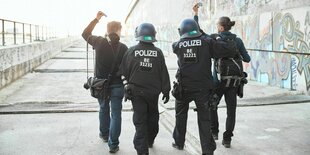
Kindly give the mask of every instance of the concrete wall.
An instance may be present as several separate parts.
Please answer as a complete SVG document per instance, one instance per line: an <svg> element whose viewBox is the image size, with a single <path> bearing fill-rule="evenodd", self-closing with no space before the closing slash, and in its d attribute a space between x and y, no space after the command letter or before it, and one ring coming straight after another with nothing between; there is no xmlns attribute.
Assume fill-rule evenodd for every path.
<svg viewBox="0 0 310 155"><path fill-rule="evenodd" d="M216 21L221 16L228 16L237 23L231 31L242 38L252 58L251 63L244 65L247 72L250 73L250 79L278 87L301 91L310 94L310 0L202 0L204 6L201 8L200 17L200 24L203 30L208 33L212 33L216 32ZM128 35L132 34L135 26L145 21L153 23L157 29L159 42L158 44L164 51L171 52L171 43L179 38L177 31L178 26L182 19L187 18L192 18L192 7L194 3L192 0L172 0L168 1L164 0L159 0L155 1L149 0L140 0L128 17L127 21Z"/></svg>
<svg viewBox="0 0 310 155"><path fill-rule="evenodd" d="M40 65L47 60L59 53L63 49L71 45L76 38L70 37L72 38L67 38L50 40L45 42L36 42L28 44L4 47L0 47L0 89L22 76L31 71L36 67Z"/></svg>

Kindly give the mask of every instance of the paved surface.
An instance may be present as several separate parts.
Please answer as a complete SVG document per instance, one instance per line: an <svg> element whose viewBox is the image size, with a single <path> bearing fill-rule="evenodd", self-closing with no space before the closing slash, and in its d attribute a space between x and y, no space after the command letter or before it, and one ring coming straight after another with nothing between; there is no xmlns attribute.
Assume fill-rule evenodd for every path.
<svg viewBox="0 0 310 155"><path fill-rule="evenodd" d="M310 102L307 103L279 105L247 107L237 107L237 116L235 130L231 148L229 149L225 148L221 143L222 135L225 130L226 112L226 108L219 108L219 119L220 127L219 140L216 141L217 147L215 154L220 155L309 155L310 153L310 108ZM197 120L197 114L192 109L188 113L187 141L187 145L195 148L193 154L199 154L200 149ZM162 115L167 119L164 124L170 126L174 124L175 118L174 120L175 111L169 110Z"/></svg>
<svg viewBox="0 0 310 155"><path fill-rule="evenodd" d="M83 84L86 80L86 63L85 42L78 42L55 57L49 60L30 73L6 87L0 90L0 154L108 154L108 146L98 139L98 102L90 96L89 92L83 88ZM309 149L310 141L310 115L309 111L310 96L304 95L299 92L264 85L251 81L245 87L245 97L238 100L237 125L231 149L225 149L218 140L216 154L248 155L291 154L305 155L310 153ZM196 113L189 111L188 130L186 145L186 151L177 151L171 147L172 138L171 133L174 126L174 100L172 96L170 102L164 105L160 100L160 131L155 146L150 152L157 155L176 154L200 154L200 145L198 140L198 134ZM132 142L134 130L131 120L131 102L125 102L123 106L123 127L119 154L135 154ZM175 80L174 76L177 68L175 55L166 56L166 62L170 74L171 82ZM221 135L224 130L224 124L226 115L225 104L222 99L219 112ZM92 68L92 60L88 64ZM196 107L191 102L191 108ZM85 112L83 113L72 113L74 112Z"/></svg>
<svg viewBox="0 0 310 155"><path fill-rule="evenodd" d="M11 115L1 115L0 120L1 125L0 128L0 154L5 155L17 155L21 154L26 155L71 155L75 154L82 155L110 155L107 143L103 142L98 136L98 113L92 113L74 113L52 114L33 114ZM122 128L123 128L120 138L120 150L115 155L132 155L136 154L132 141L135 130L132 121L132 112L123 112ZM150 154L157 155L190 155L185 151L180 151L171 147L171 135L160 123L160 130L159 135L155 140L153 148L149 150Z"/></svg>

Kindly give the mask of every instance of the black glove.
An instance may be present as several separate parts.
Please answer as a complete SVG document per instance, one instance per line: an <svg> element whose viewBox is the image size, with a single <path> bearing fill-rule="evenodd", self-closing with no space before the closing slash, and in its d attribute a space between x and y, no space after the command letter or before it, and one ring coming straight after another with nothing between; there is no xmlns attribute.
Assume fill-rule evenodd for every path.
<svg viewBox="0 0 310 155"><path fill-rule="evenodd" d="M126 102L128 100L132 100L133 95L132 91L132 87L131 84L128 84L124 86L124 101Z"/></svg>
<svg viewBox="0 0 310 155"><path fill-rule="evenodd" d="M169 98L169 93L165 94L164 94L162 98L163 101L164 99L164 104L166 104L169 100L170 96Z"/></svg>

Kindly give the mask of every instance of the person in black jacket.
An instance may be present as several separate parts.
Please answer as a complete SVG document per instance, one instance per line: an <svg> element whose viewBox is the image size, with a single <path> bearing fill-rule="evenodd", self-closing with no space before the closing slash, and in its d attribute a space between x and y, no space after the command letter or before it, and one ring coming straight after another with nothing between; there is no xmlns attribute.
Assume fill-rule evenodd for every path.
<svg viewBox="0 0 310 155"><path fill-rule="evenodd" d="M226 126L226 130L223 134L223 138L222 143L226 148L230 148L231 142L235 125L236 113L237 101L237 97L239 85L237 86L227 86L227 82L222 76L221 79L218 84L216 91L216 93L221 99L224 94L227 110ZM218 34L222 37L220 38L231 37L237 38L235 40L237 47L238 50L241 56L242 61L246 62L250 62L251 59L247 51L244 46L243 42L240 38L236 37L236 35L230 32L231 27L234 26L235 22L230 20L229 17L220 17L218 23L217 22ZM212 132L215 138L219 137L218 136L219 128L218 117L217 108L213 110L211 110ZM214 75L215 78L217 78L217 75ZM243 68L241 63L241 68Z"/></svg>
<svg viewBox="0 0 310 155"><path fill-rule="evenodd" d="M124 82L125 88L125 100L130 99L133 106L133 121L136 131L134 138L134 146L138 154L139 155L146 155L149 153L148 148L152 147L159 129L158 120L159 122L158 100L159 94L162 92L164 103L167 103L169 99L170 84L170 80L167 68L165 62L164 56L161 50L152 44L156 41L155 37L156 33L154 26L149 23L143 23L136 28L135 34L136 40L140 42L136 45L128 49L122 61L120 68L120 72L123 76L124 80L129 82Z"/></svg>
<svg viewBox="0 0 310 155"><path fill-rule="evenodd" d="M100 107L99 116L100 128L99 126L100 131L99 135L104 141L108 142L109 147L111 153L116 153L119 149L119 138L121 131L121 121L122 99L124 95L124 88L120 76L116 75L116 72L118 72L118 67L113 67L115 68L112 72L111 67L114 62L115 66L119 66L121 62L122 58L126 51L128 49L126 45L120 42L121 25L120 22L112 21L107 24L107 33L105 37L97 36L91 34L94 28L104 14L103 12L99 11L95 19L87 26L81 36L91 45L92 45L96 52L95 71L95 77L103 79L108 79L111 74L111 79L109 88L110 90L110 99L106 101L100 97L98 100ZM110 101L111 103L111 118L110 115Z"/></svg>
<svg viewBox="0 0 310 155"><path fill-rule="evenodd" d="M200 32L198 25L193 19L184 19L179 28L180 40L173 44L173 52L178 56L178 72L176 76L182 90L181 96L176 98L176 124L173 133L174 143L171 145L181 151L184 147L188 112L189 108L189 104L192 100L195 102L197 109L199 132L201 146L203 155L213 155L214 150L216 149L216 145L211 133L210 122L210 113L208 101L213 88L214 87L212 79L211 66L212 51L210 45L211 38L208 37Z"/></svg>
<svg viewBox="0 0 310 155"><path fill-rule="evenodd" d="M218 80L216 69L214 69L213 75L215 83L217 84L215 92L218 97L219 97L217 105L224 94L225 100L227 108L226 129L226 130L223 134L223 139L222 143L226 148L230 148L231 142L235 125L236 114L237 98L238 89L241 85L231 85L227 86L227 80ZM221 38L227 38L225 37L235 38L236 46L241 56L242 61L246 62L250 62L251 59L241 39L237 37L236 36L236 35L230 32L231 28L231 27L235 25L235 21L231 21L229 17L221 17L218 21L217 26L218 30L218 34L217 34L213 36L217 36ZM218 139L219 127L218 118L217 107L211 110L211 126L213 138L217 140ZM195 14L194 18L198 23L198 7L196 4L193 8ZM215 53L220 51L214 51ZM242 65L239 67L242 68ZM217 60L214 61L217 62Z"/></svg>

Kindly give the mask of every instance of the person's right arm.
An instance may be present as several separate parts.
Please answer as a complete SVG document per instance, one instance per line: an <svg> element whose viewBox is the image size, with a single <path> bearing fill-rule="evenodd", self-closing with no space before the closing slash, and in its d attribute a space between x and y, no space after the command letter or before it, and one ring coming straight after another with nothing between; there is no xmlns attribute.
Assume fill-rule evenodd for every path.
<svg viewBox="0 0 310 155"><path fill-rule="evenodd" d="M197 4L193 6L194 18L194 20L198 23L199 23L198 20L198 10L199 8Z"/></svg>
<svg viewBox="0 0 310 155"><path fill-rule="evenodd" d="M204 35L206 35L206 33L200 28L198 14L198 10L199 8L197 4L195 5L194 5L193 9L194 15L194 19L198 25L199 29L200 32Z"/></svg>
<svg viewBox="0 0 310 155"><path fill-rule="evenodd" d="M92 36L92 32L94 28L101 18L101 17L105 15L103 12L99 11L97 14L96 18L90 22L90 23L84 30L82 34L82 36L85 40L86 41L91 45L94 46L96 45L96 41L98 37L93 35Z"/></svg>

